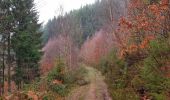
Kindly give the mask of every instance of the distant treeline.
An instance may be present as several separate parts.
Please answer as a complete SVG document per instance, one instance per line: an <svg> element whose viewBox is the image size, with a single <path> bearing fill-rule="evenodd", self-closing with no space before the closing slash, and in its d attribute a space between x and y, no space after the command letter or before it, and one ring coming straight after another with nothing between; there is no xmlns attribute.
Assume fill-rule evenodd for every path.
<svg viewBox="0 0 170 100"><path fill-rule="evenodd" d="M42 37L45 43L51 38L59 36L59 34L65 34L71 36L76 44L79 46L88 38L92 36L95 32L100 30L100 29L105 27L108 26L114 22L112 21L116 22L120 17L120 16L124 16L126 13L126 9L128 1L129 0L98 0L93 4L84 6L78 10L74 10L70 12L63 15L61 15L57 17L55 17L47 22L47 23L43 28L44 33ZM64 10L60 9L60 13L64 13L62 11Z"/></svg>

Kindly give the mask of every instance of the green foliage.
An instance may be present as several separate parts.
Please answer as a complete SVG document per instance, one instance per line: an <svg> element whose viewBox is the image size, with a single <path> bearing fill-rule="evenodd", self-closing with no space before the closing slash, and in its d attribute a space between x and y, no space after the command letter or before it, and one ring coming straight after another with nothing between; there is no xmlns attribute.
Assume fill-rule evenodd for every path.
<svg viewBox="0 0 170 100"><path fill-rule="evenodd" d="M114 88L119 89L124 88L126 85L126 83L124 79L119 79L115 80L115 81L113 85Z"/></svg>
<svg viewBox="0 0 170 100"><path fill-rule="evenodd" d="M35 79L33 83L29 84L24 84L23 90L26 91L32 90L33 91L39 91L42 85L44 89L47 90L48 90L48 85L51 84L47 81L46 77L40 77L42 78Z"/></svg>
<svg viewBox="0 0 170 100"><path fill-rule="evenodd" d="M47 77L47 79L49 82L56 79L59 80L60 80L64 81L65 71L65 65L62 60L61 61L60 59L56 61L56 64L53 70L50 71Z"/></svg>
<svg viewBox="0 0 170 100"><path fill-rule="evenodd" d="M165 93L160 94L156 93L150 93L150 97L151 96L153 100L168 100L166 95L165 94Z"/></svg>
<svg viewBox="0 0 170 100"><path fill-rule="evenodd" d="M101 67L99 68L106 77L106 82L107 82L109 86L109 90L114 100L124 100L125 98L128 100L138 100L139 98L138 93L139 95L142 88L146 93L145 95L147 95L154 100L166 100L166 94L170 89L170 79L165 76L167 70L163 70L160 68L164 67L169 60L170 58L169 51L170 53L170 47L167 39L164 39L160 38L159 39L155 39L155 40L150 42L149 48L145 51L147 55L147 57L143 59L142 59L130 66L127 65L126 62L118 58L117 59L116 50L111 53L106 57L102 59L100 65Z"/></svg>
<svg viewBox="0 0 170 100"><path fill-rule="evenodd" d="M11 9L10 12L12 14L13 22L11 28L12 28L10 33L13 33L10 39L11 39L10 49L15 53L16 63L16 72L14 76L14 78L17 84L21 84L21 79L24 83L28 83L36 77L40 76L39 75L39 65L38 63L40 59L41 55L40 48L41 50L40 44L41 46L41 41L40 39L41 33L39 32L40 24L38 24L38 18L36 10L34 8L34 4L33 0L8 0L6 1L10 1L10 5L11 5L9 9ZM9 23L9 19L7 22Z"/></svg>
<svg viewBox="0 0 170 100"><path fill-rule="evenodd" d="M115 100L126 100L124 99L129 100L139 100L139 96L132 90L127 88L128 89L118 89L112 90L111 95L112 95L112 99Z"/></svg>
<svg viewBox="0 0 170 100"><path fill-rule="evenodd" d="M57 98L55 96L50 93L49 93L45 95L44 95L42 100L55 100Z"/></svg>
<svg viewBox="0 0 170 100"><path fill-rule="evenodd" d="M100 65L98 66L102 66L98 69L100 69L102 73L106 76L106 81L109 87L108 88L111 94L113 100L124 100L126 97L126 100L138 100L138 96L136 95L134 91L128 91L124 88L126 88L128 83L130 83L126 80L128 80L126 73L126 66L125 62L117 57L116 52L114 49L108 56L102 59Z"/></svg>
<svg viewBox="0 0 170 100"><path fill-rule="evenodd" d="M166 63L166 62L168 58L168 56L163 54L166 53L164 54L168 53L170 50L170 49L166 41L164 40L155 40L150 43L149 55L143 62L143 67L141 69L141 76L145 82L144 87L145 85L146 90L151 91L149 92L159 93L165 91L166 91L166 90L169 85L168 83L167 85L168 80L164 75L163 70L162 72L160 68Z"/></svg>
<svg viewBox="0 0 170 100"><path fill-rule="evenodd" d="M87 70L82 66L79 67L73 71L71 71L65 74L64 77L64 84L71 85L75 85L73 84L78 85L85 85L89 83L89 80L85 78L87 74Z"/></svg>
<svg viewBox="0 0 170 100"><path fill-rule="evenodd" d="M144 3L147 4L157 3L161 1L159 0L143 0Z"/></svg>
<svg viewBox="0 0 170 100"><path fill-rule="evenodd" d="M81 67L79 68L75 71L73 77L74 75L75 81L76 84L81 86L84 85L85 85L89 83L89 81L86 77L87 75L87 71L83 66L79 66Z"/></svg>
<svg viewBox="0 0 170 100"><path fill-rule="evenodd" d="M151 56L155 55L156 57L160 57L163 52L163 54L165 53L165 54L170 52L170 46L167 40L165 39L158 39L160 40L151 41L150 44L150 50L149 48L150 52L149 50L150 55L153 55ZM165 55L162 55L164 56L165 56Z"/></svg>
<svg viewBox="0 0 170 100"><path fill-rule="evenodd" d="M47 80L49 84L49 89L54 92L58 93L59 95L63 96L67 95L69 88L67 84L72 82L69 82L72 80L69 80L66 78L65 65L63 61L64 60L58 59L57 58L56 63L54 69L49 72L47 78ZM51 82L55 80L61 81L64 83L60 84L55 84ZM67 82L69 83L66 83Z"/></svg>
<svg viewBox="0 0 170 100"><path fill-rule="evenodd" d="M119 74L119 72L121 73L123 70L125 66L125 62L124 61L117 58L116 51L111 51L113 52L110 52L108 56L105 58L103 58L100 62L102 63L98 64L101 66L100 70L101 70L103 74L108 73L110 72L108 71L114 71L116 72L111 74L117 74L115 73ZM116 71L120 71L118 72Z"/></svg>
<svg viewBox="0 0 170 100"><path fill-rule="evenodd" d="M48 74L48 78L47 78L49 82L50 82L55 79L59 79L63 80L63 83L61 84L52 84L51 82L49 87L51 91L52 89L52 91L57 93L61 96L66 96L74 85L78 84L79 85L78 83L80 80L87 83L84 77L85 77L85 75L87 71L82 67L79 68L74 71L69 72L62 74L57 74L61 71L58 70L62 69L58 67L60 66L57 67L52 71Z"/></svg>
<svg viewBox="0 0 170 100"><path fill-rule="evenodd" d="M69 92L69 87L67 85L63 84L59 84L57 85L50 85L50 89L54 92L58 93L60 96L66 96Z"/></svg>
<svg viewBox="0 0 170 100"><path fill-rule="evenodd" d="M25 84L24 89L26 91L30 91L30 90L38 92L45 92L45 95L43 97L44 100L53 100L53 97L54 99L56 95L63 96L61 97L67 96L71 89L80 84L77 83L81 80L82 80L88 83L86 79L85 78L86 73L87 75L87 71L83 66L79 67L73 71L67 72L65 70L65 65L63 60L61 59L57 59L56 62L55 67L49 72L47 76L41 77L40 79L38 78L33 82L35 83L29 84ZM53 83L55 80L60 81L62 82L58 84ZM39 91L40 90L42 91Z"/></svg>
<svg viewBox="0 0 170 100"><path fill-rule="evenodd" d="M151 41L150 44L150 48L148 50L148 54L147 58L146 58L142 61L141 62L143 63L139 63L140 68L139 75L132 80L132 83L135 88L135 89L139 90L142 86L149 94L150 92L150 97L154 99L152 100L165 100L166 96L165 94L170 88L169 78L165 77L165 70L161 70L161 67L164 67L169 58L168 52L170 52L170 48L166 40L158 39L157 40Z"/></svg>
<svg viewBox="0 0 170 100"><path fill-rule="evenodd" d="M0 100L3 100L3 97L0 96Z"/></svg>
<svg viewBox="0 0 170 100"><path fill-rule="evenodd" d="M156 67L153 62L155 60L151 59L153 60L145 59L148 61L143 63L146 63L141 71L142 72L141 74L143 79L145 80L146 84L144 84L146 89L153 92L157 92L161 91L165 89L165 84L163 83L167 80L161 75L161 73L158 68L154 68Z"/></svg>
<svg viewBox="0 0 170 100"><path fill-rule="evenodd" d="M131 83L133 87L136 91L142 89L140 88L144 87L145 81L138 75L137 75L132 79Z"/></svg>

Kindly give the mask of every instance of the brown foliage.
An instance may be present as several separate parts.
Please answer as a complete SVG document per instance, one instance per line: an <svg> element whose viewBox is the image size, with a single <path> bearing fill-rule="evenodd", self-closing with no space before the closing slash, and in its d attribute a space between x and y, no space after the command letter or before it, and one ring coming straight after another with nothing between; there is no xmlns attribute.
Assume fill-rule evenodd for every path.
<svg viewBox="0 0 170 100"><path fill-rule="evenodd" d="M100 32L96 32L96 34L91 38L87 40L86 41L81 48L80 55L80 56L86 63L91 64L98 64L102 57L106 56L109 53L113 46L113 36L110 34L106 33L102 30L98 31Z"/></svg>
<svg viewBox="0 0 170 100"><path fill-rule="evenodd" d="M33 99L34 100L39 100L38 97L36 93L32 91L28 91L28 97Z"/></svg>
<svg viewBox="0 0 170 100"><path fill-rule="evenodd" d="M64 83L62 81L58 80L53 80L52 83L58 85Z"/></svg>
<svg viewBox="0 0 170 100"><path fill-rule="evenodd" d="M146 4L140 0L131 0L131 2L129 8L129 14L127 17L127 18L122 17L119 21L119 28L115 31L117 40L118 47L120 48L120 55L123 59L127 54L133 54L134 52L138 52L148 47L149 42L154 39L161 35L166 37L166 33L164 32L160 32L168 27L168 23L167 25L165 24L166 14L168 10L167 2L166 0L162 0L162 3L154 4L149 4L151 5Z"/></svg>

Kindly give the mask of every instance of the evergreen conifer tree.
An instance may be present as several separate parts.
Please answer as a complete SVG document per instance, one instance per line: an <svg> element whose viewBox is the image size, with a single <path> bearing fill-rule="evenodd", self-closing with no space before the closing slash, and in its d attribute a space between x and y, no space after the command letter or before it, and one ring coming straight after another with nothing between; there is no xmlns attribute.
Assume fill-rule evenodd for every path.
<svg viewBox="0 0 170 100"><path fill-rule="evenodd" d="M14 9L13 12L15 20L15 26L14 30L15 30L14 34L12 38L12 46L16 55L16 59L17 65L15 69L16 69L15 76L16 83L18 84L19 88L23 87L21 85L22 82L27 83L28 83L36 77L39 76L39 67L38 63L40 59L41 54L40 50L41 44L41 39L40 41L41 33L39 32L40 26L40 24L38 24L38 18L37 13L34 7L34 0L13 0Z"/></svg>

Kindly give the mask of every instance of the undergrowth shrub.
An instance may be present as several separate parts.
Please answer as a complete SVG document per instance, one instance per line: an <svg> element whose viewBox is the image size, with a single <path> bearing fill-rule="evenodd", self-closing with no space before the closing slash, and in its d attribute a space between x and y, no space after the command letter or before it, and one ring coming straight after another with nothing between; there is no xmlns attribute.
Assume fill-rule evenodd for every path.
<svg viewBox="0 0 170 100"><path fill-rule="evenodd" d="M124 100L126 97L126 100L139 100L139 97L147 96L145 97L155 100L166 100L167 95L170 91L170 78L166 76L166 74L167 70L162 70L165 65L170 61L170 47L169 43L167 39L158 38L149 42L149 48L147 48L143 50L144 55L146 55L145 58L141 58L136 61L131 65L128 65L126 61L132 60L130 59L126 60L126 58L122 59L121 59L116 55L116 51L112 51L107 57L104 57L99 65L101 67L97 68L100 69L102 73L106 76L106 81L108 85L109 90L112 96L113 100Z"/></svg>
<svg viewBox="0 0 170 100"><path fill-rule="evenodd" d="M56 94L51 92L50 92L47 93L42 96L42 100L57 100L55 99L60 97Z"/></svg>
<svg viewBox="0 0 170 100"><path fill-rule="evenodd" d="M60 60L57 60L55 65L53 69L53 70L50 71L47 76L47 79L49 82L56 79L57 80L65 81L64 80L64 78L66 71L65 72L66 68L65 65L63 61L59 59Z"/></svg>
<svg viewBox="0 0 170 100"><path fill-rule="evenodd" d="M68 84L75 84L79 81L82 80L86 81L85 76L86 78L87 71L84 67L80 65L78 68L73 71L72 71L68 73L66 73L65 77L64 82Z"/></svg>
<svg viewBox="0 0 170 100"><path fill-rule="evenodd" d="M139 96L132 90L128 88L124 88L126 89L116 89L111 92L112 99L115 100L139 100Z"/></svg>
<svg viewBox="0 0 170 100"><path fill-rule="evenodd" d="M166 66L166 63L170 60L169 57L170 49L169 45L166 40L159 40L159 39L150 42L150 47L148 51L148 56L143 61L143 65L139 65L142 66L140 70L140 75L143 82L144 80L143 88L144 86L145 91L149 94L150 98L153 98L153 100L166 100L166 95L165 95L170 89L170 78L166 77L166 73L165 75L166 70L162 70L162 67Z"/></svg>
<svg viewBox="0 0 170 100"><path fill-rule="evenodd" d="M135 92L132 87L129 87L127 90L128 84L129 86L129 81L127 80L131 80L127 77L129 77L127 70L128 70L126 63L126 62L118 58L116 54L116 51L112 51L108 56L102 59L100 65L99 63L100 68L98 68L106 77L106 79L105 79L108 85L108 88L113 100L139 100L139 97Z"/></svg>
<svg viewBox="0 0 170 100"><path fill-rule="evenodd" d="M168 100L168 99L165 93L150 93L149 95L152 100Z"/></svg>
<svg viewBox="0 0 170 100"><path fill-rule="evenodd" d="M69 87L66 86L68 85L63 84L53 85L55 84L51 85L50 84L50 89L54 92L58 93L60 96L66 96L67 95L69 91Z"/></svg>
<svg viewBox="0 0 170 100"><path fill-rule="evenodd" d="M43 95L43 100L54 100L54 98L56 99L55 95L59 95L59 96L63 97L68 95L72 88L76 87L78 85L83 85L81 84L79 84L80 79L84 86L85 85L89 83L88 82L85 78L86 74L87 74L87 70L82 66L78 66L75 70L71 71L66 71L66 67L62 59L59 60L58 59L53 69L47 75L43 76L40 78L34 81L33 84L25 84L24 89L26 91L34 91L39 93L45 93L44 97Z"/></svg>

